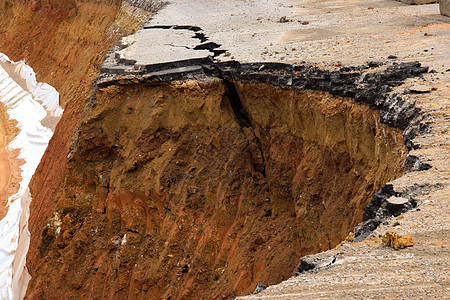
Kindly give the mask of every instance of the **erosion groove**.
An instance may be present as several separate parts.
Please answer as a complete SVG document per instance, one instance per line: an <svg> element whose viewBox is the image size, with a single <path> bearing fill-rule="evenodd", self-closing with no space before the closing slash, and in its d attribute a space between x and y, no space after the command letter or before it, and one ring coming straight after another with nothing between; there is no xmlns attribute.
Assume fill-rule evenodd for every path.
<svg viewBox="0 0 450 300"><path fill-rule="evenodd" d="M65 297L75 290L80 297L159 298L224 298L252 292L259 282L274 284L293 275L302 256L331 248L341 242L362 219L363 209L383 184L405 171L402 167L407 151L402 142L402 131L382 124L379 113L368 105L357 104L352 99L310 89L297 89L281 84L288 73L266 70L259 65L247 66L258 70L252 72L228 65L220 76L214 68L203 67L206 73L186 75L194 80L171 80L167 77L111 80L106 84L101 84L87 105L71 146L65 171L65 179L39 243L41 258L30 271L32 278L28 291L29 298L45 297L51 292L53 297ZM304 86L321 86L329 77L311 78ZM278 86L268 85L265 77L277 75ZM375 81L379 85L388 83Z"/></svg>
<svg viewBox="0 0 450 300"><path fill-rule="evenodd" d="M241 100L242 94L237 88L234 83L225 79L221 79L225 87L225 97L228 98L230 105L238 123L243 129L246 135L249 142L249 147L253 163L255 170L259 171L265 178L265 171L266 165L265 161L264 154L259 137L255 135L254 126L250 116L246 110L243 105L243 101Z"/></svg>

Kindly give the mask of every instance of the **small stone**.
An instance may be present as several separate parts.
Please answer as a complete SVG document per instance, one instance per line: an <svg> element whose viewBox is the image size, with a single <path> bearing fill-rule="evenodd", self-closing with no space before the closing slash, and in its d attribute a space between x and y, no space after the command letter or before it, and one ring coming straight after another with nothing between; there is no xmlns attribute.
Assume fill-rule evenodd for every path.
<svg viewBox="0 0 450 300"><path fill-rule="evenodd" d="M267 287L261 283L258 283L256 288L254 292L253 293L253 294L257 294L266 289Z"/></svg>
<svg viewBox="0 0 450 300"><path fill-rule="evenodd" d="M388 59L397 59L398 57L394 55L390 55L389 54Z"/></svg>
<svg viewBox="0 0 450 300"><path fill-rule="evenodd" d="M281 23L286 23L290 21L291 20L288 20L286 16L284 16L280 18L278 22Z"/></svg>

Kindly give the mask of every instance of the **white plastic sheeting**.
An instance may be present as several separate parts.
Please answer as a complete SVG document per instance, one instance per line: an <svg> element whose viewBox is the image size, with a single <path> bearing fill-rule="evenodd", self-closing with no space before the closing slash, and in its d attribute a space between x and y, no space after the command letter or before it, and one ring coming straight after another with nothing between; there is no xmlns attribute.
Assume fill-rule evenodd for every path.
<svg viewBox="0 0 450 300"><path fill-rule="evenodd" d="M28 229L29 206L31 199L28 185L47 147L49 141L53 134L52 130L42 125L41 122L47 115L59 117L63 111L59 105L59 94L53 87L44 83L37 83L35 74L32 69L23 62L12 63L6 55L0 53L0 62L15 64L15 76L19 76L26 81L26 89L22 88L0 65L0 101L7 107L7 111L11 119L15 119L18 123L19 133L9 146L10 149L20 149L19 157L25 161L21 168L21 180L19 191L8 198L9 208L7 215L0 222L0 299L22 299L25 294L27 285L30 278L25 266L26 254L29 247L30 235Z"/></svg>
<svg viewBox="0 0 450 300"><path fill-rule="evenodd" d="M60 117L63 111L59 106L59 93L51 86L46 83L38 83L36 79L36 75L31 67L27 65L22 61L16 62L15 73L19 76L26 81L27 91L32 93L33 99L37 101L42 104L47 111L51 116Z"/></svg>

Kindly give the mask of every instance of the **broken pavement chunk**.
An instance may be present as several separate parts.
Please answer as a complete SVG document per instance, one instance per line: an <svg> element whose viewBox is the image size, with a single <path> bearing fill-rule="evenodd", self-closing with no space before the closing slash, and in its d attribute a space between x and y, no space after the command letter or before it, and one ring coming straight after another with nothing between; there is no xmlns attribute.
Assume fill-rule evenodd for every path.
<svg viewBox="0 0 450 300"><path fill-rule="evenodd" d="M442 15L450 17L450 0L440 0L440 4L439 2L440 8L440 12Z"/></svg>
<svg viewBox="0 0 450 300"><path fill-rule="evenodd" d="M409 201L410 200L402 197L391 196L393 197L388 198L387 201L388 202L391 204L396 205L404 205L408 203Z"/></svg>
<svg viewBox="0 0 450 300"><path fill-rule="evenodd" d="M413 93L427 93L431 92L431 88L427 86L418 84L416 84L412 86L408 89Z"/></svg>

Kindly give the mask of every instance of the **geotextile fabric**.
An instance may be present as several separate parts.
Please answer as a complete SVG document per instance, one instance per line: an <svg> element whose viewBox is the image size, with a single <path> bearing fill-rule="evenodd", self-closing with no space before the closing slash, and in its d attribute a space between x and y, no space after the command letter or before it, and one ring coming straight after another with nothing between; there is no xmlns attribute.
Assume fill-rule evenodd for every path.
<svg viewBox="0 0 450 300"><path fill-rule="evenodd" d="M18 124L19 132L15 138L9 145L9 150L20 149L19 159L26 161L21 167L21 179L19 191L8 198L8 213L0 222L0 299L22 299L25 294L27 285L30 278L25 265L27 252L29 247L30 237L28 229L29 205L31 201L31 197L28 185L47 147L49 141L53 134L52 130L40 122L48 116L60 117L63 111L59 104L59 93L52 87L45 83L37 83L35 71L23 61L14 63L5 55L0 52L0 100L6 107L10 119L15 119ZM8 64L15 66L13 73L8 73L2 65ZM26 82L22 86L18 81Z"/></svg>

